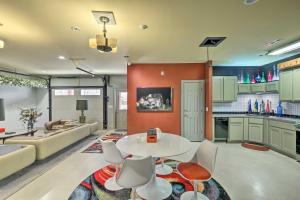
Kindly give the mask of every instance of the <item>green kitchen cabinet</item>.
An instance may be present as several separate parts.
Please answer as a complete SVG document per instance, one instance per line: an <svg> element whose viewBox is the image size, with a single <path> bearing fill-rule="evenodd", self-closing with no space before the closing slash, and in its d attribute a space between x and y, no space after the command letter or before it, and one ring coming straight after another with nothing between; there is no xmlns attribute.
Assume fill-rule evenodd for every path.
<svg viewBox="0 0 300 200"><path fill-rule="evenodd" d="M279 92L279 81L275 81L273 82L269 82L265 84L266 93L267 92L277 92L275 93Z"/></svg>
<svg viewBox="0 0 300 200"><path fill-rule="evenodd" d="M223 84L224 84L223 77L219 76L214 76L213 79L213 92L212 99L213 97L213 102L222 102L223 100L223 91L224 93Z"/></svg>
<svg viewBox="0 0 300 200"><path fill-rule="evenodd" d="M265 88L265 83L258 83L256 84L251 84L251 93L264 93L266 91Z"/></svg>
<svg viewBox="0 0 300 200"><path fill-rule="evenodd" d="M248 141L249 139L249 118L246 118L245 116L244 120L244 124L243 139L244 141Z"/></svg>
<svg viewBox="0 0 300 200"><path fill-rule="evenodd" d="M275 149L281 150L282 148L282 132L280 128L274 127L270 126L272 127L269 127L270 141L271 146L277 148Z"/></svg>
<svg viewBox="0 0 300 200"><path fill-rule="evenodd" d="M293 71L291 70L287 71L284 71L280 72L280 100L283 101L292 101L293 99Z"/></svg>
<svg viewBox="0 0 300 200"><path fill-rule="evenodd" d="M213 102L231 102L236 101L237 97L237 86L236 81L237 83L237 77L233 76L214 76L213 79Z"/></svg>
<svg viewBox="0 0 300 200"><path fill-rule="evenodd" d="M223 81L224 81L223 85L224 85L223 97L223 101L226 102L232 102L237 100L237 77L233 76L224 76Z"/></svg>
<svg viewBox="0 0 300 200"><path fill-rule="evenodd" d="M293 85L292 83L293 87L292 86L293 93L292 91L293 95L293 101L300 101L300 69L297 69L293 70Z"/></svg>
<svg viewBox="0 0 300 200"><path fill-rule="evenodd" d="M250 84L238 84L238 93L241 94L247 94L251 93L251 91Z"/></svg>
<svg viewBox="0 0 300 200"><path fill-rule="evenodd" d="M268 119L264 119L263 122L263 128L264 126L263 131L263 142L265 145L269 145L269 130L268 132L269 126L269 121Z"/></svg>
<svg viewBox="0 0 300 200"><path fill-rule="evenodd" d="M230 118L229 121L229 132L228 137L229 141L242 141L243 139L244 121L244 119L242 118Z"/></svg>
<svg viewBox="0 0 300 200"><path fill-rule="evenodd" d="M249 124L249 141L253 142L262 143L263 143L263 125L261 124Z"/></svg>
<svg viewBox="0 0 300 200"><path fill-rule="evenodd" d="M282 129L282 150L287 153L293 155L297 154L296 153L296 131L290 130Z"/></svg>

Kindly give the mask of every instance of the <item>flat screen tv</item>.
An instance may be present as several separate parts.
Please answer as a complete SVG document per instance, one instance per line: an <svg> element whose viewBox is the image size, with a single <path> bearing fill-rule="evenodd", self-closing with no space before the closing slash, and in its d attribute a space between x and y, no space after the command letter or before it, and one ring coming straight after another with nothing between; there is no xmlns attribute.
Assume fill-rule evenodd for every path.
<svg viewBox="0 0 300 200"><path fill-rule="evenodd" d="M136 101L137 111L140 112L171 112L172 110L172 88L170 87L153 87L149 88L137 88L137 97Z"/></svg>

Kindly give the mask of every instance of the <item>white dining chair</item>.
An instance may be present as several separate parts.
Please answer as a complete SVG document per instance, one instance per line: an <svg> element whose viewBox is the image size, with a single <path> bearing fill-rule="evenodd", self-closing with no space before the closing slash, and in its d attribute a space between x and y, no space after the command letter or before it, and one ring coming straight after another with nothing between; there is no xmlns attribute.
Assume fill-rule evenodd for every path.
<svg viewBox="0 0 300 200"><path fill-rule="evenodd" d="M112 141L106 141L100 140L102 147L104 159L107 162L113 164L116 170L113 177L112 177L105 181L105 185L104 183L105 188L111 191L115 191L123 189L122 187L117 184L116 179L116 175L118 172L120 168L120 165L123 163L124 159L124 158L121 153L116 146L116 144Z"/></svg>
<svg viewBox="0 0 300 200"><path fill-rule="evenodd" d="M136 188L142 186L146 184L152 179L154 170L154 165L153 160L151 156L147 157L134 159L135 158L129 158L125 160L120 171L119 172L116 178L116 180L117 184L124 188L132 188L132 199L134 200L136 197Z"/></svg>
<svg viewBox="0 0 300 200"><path fill-rule="evenodd" d="M177 166L177 170L180 175L187 180L191 181L193 183L194 191L191 191L183 193L180 198L182 200L209 200L206 196L199 192L198 191L198 185L199 181L205 181L210 180L212 176L215 168L216 158L218 149L217 145L207 140L204 140L200 145L196 153L193 157L190 162L183 162L178 164Z"/></svg>
<svg viewBox="0 0 300 200"><path fill-rule="evenodd" d="M182 154L178 154L180 155L166 157L166 159L174 160L180 162L192 162L194 157L195 157L195 155L200 145L200 142L191 142L191 146L190 150Z"/></svg>

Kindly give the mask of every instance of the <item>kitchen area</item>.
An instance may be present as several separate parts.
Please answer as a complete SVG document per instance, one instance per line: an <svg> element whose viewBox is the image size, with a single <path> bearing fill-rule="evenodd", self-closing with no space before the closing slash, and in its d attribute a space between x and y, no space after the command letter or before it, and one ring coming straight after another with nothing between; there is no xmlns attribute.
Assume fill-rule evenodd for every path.
<svg viewBox="0 0 300 200"><path fill-rule="evenodd" d="M269 147L273 150L298 160L300 160L300 63L300 58L299 55L291 58L272 63L259 67L214 67L213 78L213 133L214 141L218 142L245 143L256 144Z"/></svg>

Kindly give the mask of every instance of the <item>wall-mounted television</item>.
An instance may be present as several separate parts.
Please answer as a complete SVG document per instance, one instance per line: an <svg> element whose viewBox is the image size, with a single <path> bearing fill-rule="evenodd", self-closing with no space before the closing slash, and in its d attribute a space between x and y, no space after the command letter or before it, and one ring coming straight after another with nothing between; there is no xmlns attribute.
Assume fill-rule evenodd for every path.
<svg viewBox="0 0 300 200"><path fill-rule="evenodd" d="M172 102L173 104L172 97L172 88L170 87L150 87L148 88L137 88L137 97L136 101L137 111L140 112L171 112L172 110Z"/></svg>

